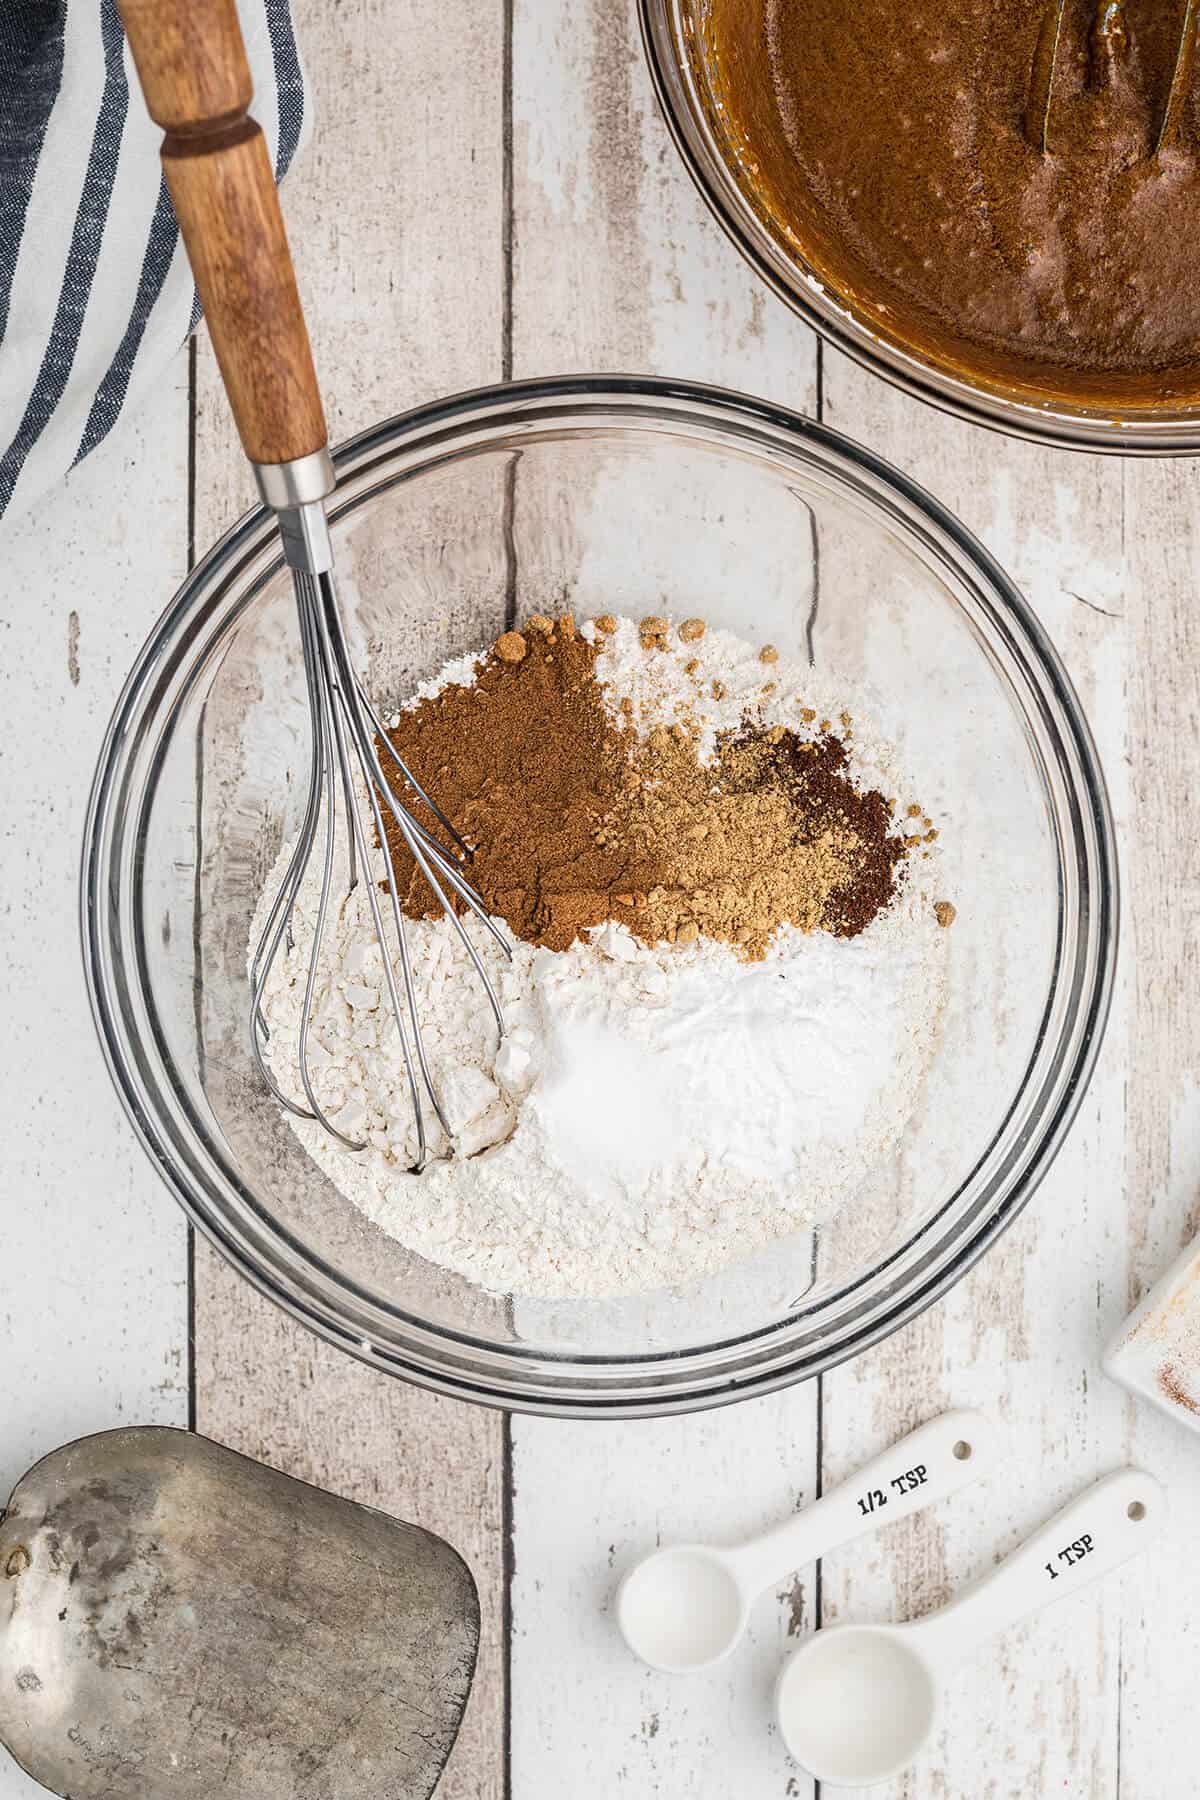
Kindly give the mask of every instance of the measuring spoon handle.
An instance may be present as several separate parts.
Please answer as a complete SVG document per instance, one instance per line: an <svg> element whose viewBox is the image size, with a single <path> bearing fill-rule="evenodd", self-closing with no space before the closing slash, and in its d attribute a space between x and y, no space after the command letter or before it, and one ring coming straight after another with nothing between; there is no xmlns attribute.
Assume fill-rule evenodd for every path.
<svg viewBox="0 0 1200 1800"><path fill-rule="evenodd" d="M792 1520L727 1553L745 1593L756 1596L800 1566L867 1532L908 1516L979 1478L993 1464L997 1436L992 1422L979 1411L960 1409L946 1412L913 1431Z"/></svg>
<svg viewBox="0 0 1200 1800"><path fill-rule="evenodd" d="M1069 1504L998 1566L947 1606L904 1629L919 1637L923 1653L932 1660L952 1667L984 1642L1052 1603L1077 1593L1152 1545L1167 1520L1166 1492L1156 1478L1137 1468L1126 1468L1097 1482Z"/></svg>

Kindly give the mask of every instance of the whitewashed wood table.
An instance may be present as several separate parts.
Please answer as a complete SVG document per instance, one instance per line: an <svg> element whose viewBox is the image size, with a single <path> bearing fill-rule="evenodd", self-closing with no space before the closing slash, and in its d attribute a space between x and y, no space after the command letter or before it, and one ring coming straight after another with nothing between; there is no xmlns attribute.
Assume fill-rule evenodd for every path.
<svg viewBox="0 0 1200 1800"><path fill-rule="evenodd" d="M1098 1346L1142 1288L1200 1223L1200 839L1193 802L1200 789L1200 473L1192 466L1058 455L984 434L906 400L819 343L754 280L701 209L654 110L629 0L299 0L296 10L315 95L315 132L285 195L336 437L436 394L502 378L578 369L655 371L755 390L819 416L902 464L977 530L1034 601L1076 680L1101 745L1121 837L1126 917L1117 1002L1097 1076L1053 1174L1007 1238L947 1299L886 1344L826 1378L778 1396L691 1419L594 1426L508 1418L424 1395L363 1369L294 1328L193 1241L121 1119L92 1037L76 946L76 874L86 786L123 670L194 555L251 500L205 343L182 355L152 402L3 545L4 761L3 1251L0 1255L0 1491L37 1455L71 1436L122 1421L186 1422L278 1466L442 1530L470 1557L484 1599L485 1647L467 1721L440 1790L442 1800L555 1800L565 1795L806 1800L814 1792L767 1727L769 1687L782 1652L822 1620L903 1616L936 1603L1087 1481L1125 1459L1141 1459L1174 1490L1171 1541L1138 1569L997 1643L949 1695L939 1735L914 1773L879 1794L950 1800L1061 1795L1181 1800L1200 1791L1192 1712L1200 1685L1200 1569L1191 1530L1200 1513L1200 1444L1128 1399L1099 1374ZM743 1653L713 1675L676 1681L638 1669L619 1648L609 1612L616 1569L659 1536L745 1532L796 1505L947 1402L994 1408L1011 1436L1004 1471L945 1507L832 1557L759 1606ZM40 1792L4 1762L0 1800Z"/></svg>

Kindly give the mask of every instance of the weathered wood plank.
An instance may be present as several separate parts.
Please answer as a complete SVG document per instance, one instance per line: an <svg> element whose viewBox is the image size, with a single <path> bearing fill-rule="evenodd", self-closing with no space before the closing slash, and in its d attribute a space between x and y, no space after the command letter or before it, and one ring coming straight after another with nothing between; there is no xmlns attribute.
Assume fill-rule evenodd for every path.
<svg viewBox="0 0 1200 1800"><path fill-rule="evenodd" d="M185 1225L129 1129L103 1065L90 1018L77 942L79 855L85 808L102 736L126 670L187 565L187 360L180 358L152 400L31 514L4 527L3 598L6 850L0 861L0 909L5 919L3 989L4 1252L0 1294L0 1362L4 1369L0 1422L0 1504L28 1465L62 1442L121 1423L187 1422L187 1262ZM44 1792L0 1752L0 1797L27 1800Z"/></svg>
<svg viewBox="0 0 1200 1800"><path fill-rule="evenodd" d="M568 1425L516 1418L513 1422L514 1521L512 1766L514 1793L524 1800L581 1792L675 1799L733 1794L807 1794L767 1727L771 1679L791 1633L809 1630L814 1603L811 1570L757 1608L749 1641L731 1664L690 1681L656 1675L632 1661L616 1634L609 1603L622 1567L657 1540L704 1535L731 1541L814 1497L814 1388L707 1416L624 1425ZM574 369L629 370L678 375L764 392L811 410L815 401L815 348L811 336L755 282L707 216L678 160L652 98L631 3L598 0L567 8L516 0L513 47L514 196L513 373L519 376Z"/></svg>
<svg viewBox="0 0 1200 1800"><path fill-rule="evenodd" d="M1123 778L1129 794L1129 830L1126 841L1126 949L1131 981L1128 1063L1130 1129L1126 1161L1128 1287L1113 1283L1106 1334L1200 1227L1200 984L1196 976L1200 936L1200 839L1196 827L1196 800L1200 785L1200 617L1196 602L1200 549L1196 464L1184 458L1171 463L1127 466L1124 472L1127 588L1112 604L1125 614L1133 652L1128 675L1130 758ZM1169 1483L1172 1521L1170 1544L1131 1582L1119 1640L1122 1800L1154 1800L1162 1794L1200 1794L1200 1783L1186 1739L1194 1695L1200 1682L1200 1582L1188 1540L1200 1507L1200 1441L1147 1405L1126 1397L1122 1416L1126 1452Z"/></svg>
<svg viewBox="0 0 1200 1800"><path fill-rule="evenodd" d="M1121 1398L1098 1372L1103 1331L1123 1282L1125 1199L1123 1177L1134 1110L1128 1054L1131 963L1128 938L1120 991L1100 1068L1066 1147L1030 1209L970 1277L915 1325L822 1383L823 1476L830 1482L860 1458L870 1438L884 1439L943 1403L981 1405L1003 1420L1009 1447L998 1475L927 1517L826 1561L822 1581L822 1620L908 1617L940 1602L1095 1476L1121 1461L1126 1449ZM1120 826L1130 826L1128 692L1139 641L1128 612L1124 472L1120 463L1043 451L961 425L905 399L834 354L826 353L825 416L922 480L984 538L1033 602L1065 657L1099 739ZM937 1739L909 1776L875 1791L896 1796L1117 1795L1121 1635L1138 1610L1137 1577L1129 1576L1036 1621L984 1651L948 1696ZM1126 871L1140 864L1139 832L1125 831Z"/></svg>
<svg viewBox="0 0 1200 1800"><path fill-rule="evenodd" d="M815 1569L802 1569L758 1602L745 1641L725 1664L689 1677L659 1675L633 1658L618 1635L611 1605L624 1568L660 1543L696 1541L733 1543L787 1517L814 1499L814 1390L811 1386L713 1413L619 1426L514 1420L514 1518L512 1771L518 1800L549 1800L557 1794L627 1794L639 1800L716 1800L716 1796L802 1796L812 1788L790 1763L770 1723L771 1688L782 1657L815 1622Z"/></svg>
<svg viewBox="0 0 1200 1800"><path fill-rule="evenodd" d="M334 440L418 401L502 374L502 11L455 0L360 0L334 9L306 0L293 10L315 101L314 139L288 180L284 206ZM503 1792L505 1755L504 1560L505 1423L498 1415L441 1400L369 1371L296 1329L198 1245L196 1261L196 1411L198 1428L283 1468L442 1532L467 1556L479 1584L485 1625L480 1662L466 1721L438 1793L448 1800L486 1800ZM205 346L201 359L197 439L197 538L200 549L250 501L252 491ZM504 609L502 592L477 621L480 638L495 629ZM421 640L413 653L422 664L432 646Z"/></svg>
<svg viewBox="0 0 1200 1800"><path fill-rule="evenodd" d="M815 403L815 339L751 274L711 219L686 175L657 109L643 57L634 4L595 0L570 8L545 7L534 0L515 0L513 42L513 369L518 376L586 369L670 374L761 391L804 411Z"/></svg>
<svg viewBox="0 0 1200 1800"><path fill-rule="evenodd" d="M502 1419L494 1413L433 1396L372 1371L316 1339L256 1295L205 1246L196 1247L196 1429L271 1465L436 1532L453 1543L475 1574L483 1613L483 1634L475 1682L464 1723L437 1792L455 1800L502 1795L505 1729L503 1527L506 1468Z"/></svg>

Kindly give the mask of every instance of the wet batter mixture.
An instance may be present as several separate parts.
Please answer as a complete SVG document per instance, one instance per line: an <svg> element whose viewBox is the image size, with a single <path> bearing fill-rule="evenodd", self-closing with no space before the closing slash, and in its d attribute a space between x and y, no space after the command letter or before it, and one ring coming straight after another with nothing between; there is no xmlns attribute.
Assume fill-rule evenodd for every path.
<svg viewBox="0 0 1200 1800"><path fill-rule="evenodd" d="M695 0L693 54L747 187L771 221L837 289L856 297L886 329L939 360L1067 397L1151 404L1164 398L1200 399L1200 279L1197 274L1197 225L1200 220L1200 84L1190 68L1199 8L1185 0L1065 0L1060 12L1054 0L945 0L899 7L881 0Z"/></svg>

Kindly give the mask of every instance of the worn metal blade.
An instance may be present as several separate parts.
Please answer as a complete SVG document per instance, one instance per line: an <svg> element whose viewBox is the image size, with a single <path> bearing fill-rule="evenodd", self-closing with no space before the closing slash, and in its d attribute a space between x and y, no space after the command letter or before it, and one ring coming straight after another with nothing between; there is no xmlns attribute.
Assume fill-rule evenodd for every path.
<svg viewBox="0 0 1200 1800"><path fill-rule="evenodd" d="M1025 119L1025 133L1030 143L1044 156L1049 153L1049 121L1055 69L1065 8L1065 0L1046 0L1042 16L1032 67Z"/></svg>
<svg viewBox="0 0 1200 1800"><path fill-rule="evenodd" d="M1197 35L1200 28L1200 0L1184 0L1184 14L1176 58L1158 135L1154 147L1155 156L1171 145L1176 137L1190 90L1195 59Z"/></svg>
<svg viewBox="0 0 1200 1800"><path fill-rule="evenodd" d="M470 1571L448 1544L432 1534L292 1479L191 1433L157 1427L106 1432L53 1452L20 1481L0 1522L0 1740L33 1779L70 1800L335 1800L428 1800L453 1744L471 1686L479 1638L479 1601Z"/></svg>

